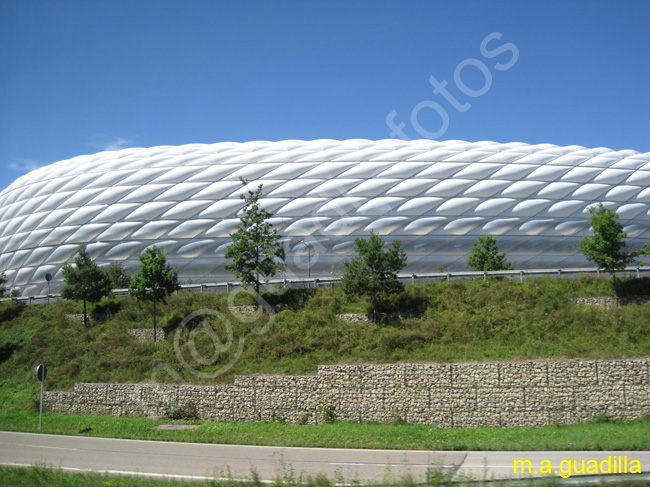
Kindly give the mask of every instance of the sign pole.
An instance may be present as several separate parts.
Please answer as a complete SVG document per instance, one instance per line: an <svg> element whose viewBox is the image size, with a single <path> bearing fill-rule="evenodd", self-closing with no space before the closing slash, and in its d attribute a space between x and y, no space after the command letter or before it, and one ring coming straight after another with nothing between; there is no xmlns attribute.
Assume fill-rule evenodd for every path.
<svg viewBox="0 0 650 487"><path fill-rule="evenodd" d="M39 410L39 431L41 431L42 425L42 415L43 395L43 382L45 381L41 381L40 395Z"/></svg>
<svg viewBox="0 0 650 487"><path fill-rule="evenodd" d="M39 432L42 427L42 417L43 397L43 393L44 381L47 374L47 370L45 364L39 364L36 368L36 374L38 379L41 383L40 393L39 410Z"/></svg>

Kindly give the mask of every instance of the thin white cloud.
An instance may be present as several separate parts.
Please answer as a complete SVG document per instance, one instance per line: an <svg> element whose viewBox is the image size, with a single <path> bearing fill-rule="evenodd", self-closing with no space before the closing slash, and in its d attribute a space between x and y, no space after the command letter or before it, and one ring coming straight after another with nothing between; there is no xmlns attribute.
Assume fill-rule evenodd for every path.
<svg viewBox="0 0 650 487"><path fill-rule="evenodd" d="M98 133L91 137L92 141L89 145L94 148L99 149L103 151L110 151L119 150L128 147L132 146L132 139L122 138L124 137L111 136L104 134Z"/></svg>
<svg viewBox="0 0 650 487"><path fill-rule="evenodd" d="M40 168L48 164L47 163L38 161L33 159L26 158L24 159L18 159L8 164L9 168L22 173L26 173Z"/></svg>
<svg viewBox="0 0 650 487"><path fill-rule="evenodd" d="M119 137L115 137L113 141L110 142L105 145L105 150L118 150L126 147L130 145L131 144L130 140Z"/></svg>

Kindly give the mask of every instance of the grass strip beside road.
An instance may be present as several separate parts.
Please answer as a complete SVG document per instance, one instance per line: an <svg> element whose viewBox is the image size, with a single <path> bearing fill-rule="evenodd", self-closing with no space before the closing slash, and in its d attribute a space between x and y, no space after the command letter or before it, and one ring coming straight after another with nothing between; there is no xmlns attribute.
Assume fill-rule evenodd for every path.
<svg viewBox="0 0 650 487"><path fill-rule="evenodd" d="M128 439L245 445L330 448L481 451L555 451L578 450L591 451L614 450L650 450L650 417L630 422L615 422L604 417L598 422L566 426L551 426L535 428L493 428L447 429L424 425L361 423L337 423L300 426L266 422L246 423L220 423L209 421L177 422L181 424L195 424L197 428L186 430L159 430L158 425L168 424L170 420L156 420L144 418L53 414L43 414L42 433ZM38 432L38 412L10 410L0 413L0 430L11 431Z"/></svg>
<svg viewBox="0 0 650 487"><path fill-rule="evenodd" d="M0 487L14 487L18 486L41 487L178 487L190 485L194 487L261 487L266 484L254 479L248 481L224 480L196 480L189 483L185 480L149 478L138 476L118 476L101 473L70 473L49 467L37 466L26 468L12 468L0 466ZM271 486L276 487L334 487L335 482L322 475L312 478L295 478L289 477L276 479ZM517 481L493 481L489 482L492 487L522 486L559 487L567 484L560 479L554 477L545 479ZM602 479L597 484L612 487L650 487L650 481L628 479L622 480L613 480L609 482ZM446 475L440 477L433 475L424 485L432 487L441 487L451 485ZM413 478L407 477L392 485L403 487L416 487ZM475 485L477 481L467 481L456 485ZM352 484L360 487L364 484Z"/></svg>

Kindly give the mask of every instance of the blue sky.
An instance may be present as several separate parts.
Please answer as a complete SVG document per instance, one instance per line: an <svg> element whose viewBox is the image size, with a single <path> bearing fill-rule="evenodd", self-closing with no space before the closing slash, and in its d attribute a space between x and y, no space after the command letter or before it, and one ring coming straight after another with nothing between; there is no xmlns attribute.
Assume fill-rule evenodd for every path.
<svg viewBox="0 0 650 487"><path fill-rule="evenodd" d="M403 137L542 143L650 151L650 1L434 1L306 1L30 0L0 0L0 190L31 169L74 156L119 148L251 140L385 138L396 132L387 125L387 117L402 126Z"/></svg>

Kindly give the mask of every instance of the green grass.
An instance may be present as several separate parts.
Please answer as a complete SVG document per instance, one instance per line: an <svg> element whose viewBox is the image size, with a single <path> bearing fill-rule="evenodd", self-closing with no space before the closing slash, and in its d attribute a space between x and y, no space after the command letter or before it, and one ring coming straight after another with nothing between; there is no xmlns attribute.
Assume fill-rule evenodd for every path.
<svg viewBox="0 0 650 487"><path fill-rule="evenodd" d="M129 487L178 487L182 486L203 487L259 487L263 484L252 482L241 483L236 481L218 480L184 482L183 480L149 478L141 476L113 476L105 474L91 473L69 473L53 468L41 466L35 466L30 468L18 468L0 467L0 487Z"/></svg>
<svg viewBox="0 0 650 487"><path fill-rule="evenodd" d="M369 449L504 451L623 450L650 450L650 417L641 420L626 422L596 422L566 426L553 426L533 428L493 428L447 429L424 425L364 423L339 423L311 425L288 425L280 423L262 422L238 424L207 421L179 422L199 426L190 430L160 430L156 427L169 421L140 418L54 414L45 413L41 433L132 439L223 444ZM38 412L17 410L0 412L0 425L3 430L38 432Z"/></svg>
<svg viewBox="0 0 650 487"><path fill-rule="evenodd" d="M578 279L538 279L523 283L507 279L442 282L411 286L385 306L385 310L413 310L418 315L395 323L351 323L337 318L338 313L366 311L366 301L347 298L340 289L290 291L279 295L265 294L270 303L286 303L289 308L270 317L266 313L251 321L230 313L228 305L251 303L250 295L178 293L158 308L158 326L174 329L191 313L202 309L217 310L221 317L209 316L223 348L211 365L197 364L187 340L193 332L195 351L203 357L215 356L215 343L199 330L201 319L192 320L179 335L179 349L175 349L173 335L163 343L139 342L127 334L127 328L152 327L151 306L127 298L107 299L95 307L98 312L110 312L114 318L87 328L80 322L69 322L64 315L81 312L82 303L68 302L26 306L8 302L0 305L0 429L27 428L38 407L39 385L34 372L37 363L48 363L47 390L67 390L77 382L107 382L136 383L153 379L158 382L182 381L198 384L231 383L236 374L316 374L318 365L348 363L451 362L550 359L612 359L650 356L650 303L605 310L572 303L569 298L648 292L648 280L619 280L616 290L609 279L582 278ZM231 425L204 424L192 434L205 436L201 441L230 441L224 431L235 428L233 436L253 443L257 434L265 440L336 446L349 441L346 437L358 436L356 447L372 448L395 441L407 448L440 448L517 449L535 442L525 442L532 430L524 430L521 441L508 430L441 430L429 427L376 425L357 425L372 432L341 433L338 429L358 426L342 425L291 428L274 425L259 426ZM629 449L650 447L631 432L619 440L614 432L637 428L649 438L647 421L635 425L587 425L588 431L612 427L612 434L581 438L550 440L564 428L540 429L539 445L554 445L554 449L595 449L623 445ZM142 428L153 439L173 439L184 432L152 432L150 420L128 420L118 428L118 419L107 419L107 431L115 427L119 431ZM213 373L232 361L234 365L215 379L202 379L181 365L181 357L201 373ZM48 415L48 428L82 420ZM60 426L60 433L77 434L83 427ZM102 419L88 419L94 432L102 431ZM153 373L163 363L172 373ZM243 336L242 356L236 357L237 344ZM277 428L272 434L257 432ZM381 440L388 431L390 440ZM481 435L492 438L486 443Z"/></svg>
<svg viewBox="0 0 650 487"><path fill-rule="evenodd" d="M269 318L266 314L249 324L228 311L228 294L202 294L180 293L159 306L158 326L174 328L190 313L203 309L217 310L225 321L210 316L220 341L227 342L230 331L233 343L213 365L197 365L186 344L191 327L198 325L198 319L186 326L181 339L183 357L200 371L210 373L227 364L234 356L239 338L244 336L243 352L233 367L217 378L217 382L230 383L237 374L314 374L320 364L355 363L448 362L578 358L601 359L650 356L650 303L605 310L571 303L571 297L615 294L610 280L585 278L580 280L542 279L521 283L509 279L459 283L434 283L409 287L387 307L417 311L419 316L388 324L355 324L336 318L339 313L365 310L366 302L347 299L340 289L289 292L281 296L268 296L269 300L288 302L292 307ZM33 367L45 361L49 368L48 385L49 390L71 388L75 382L139 382L152 379L152 371L159 364L169 364L189 383L212 383L216 380L201 380L181 366L171 336L163 343L137 342L125 330L135 327L152 327L151 306L125 298L104 301L97 310L114 312L114 318L86 329L82 323L66 322L64 315L81 311L81 304L72 302L25 306L4 303L0 308L0 377L7 381L1 387L11 389L18 384L34 384ZM213 357L216 344L204 333L197 333L194 343L201 356ZM172 376L156 376L156 380L174 381ZM241 294L230 302L244 301L249 296Z"/></svg>
<svg viewBox="0 0 650 487"><path fill-rule="evenodd" d="M36 466L29 468L16 468L0 467L0 487L144 487L176 487L189 485L199 487L260 487L264 485L258 480L253 479L243 482L231 480L214 480L186 482L172 479L156 479L141 477L115 476L93 473L76 474L68 473L49 467ZM298 477L290 474L278 478L272 483L272 487L332 487L336 482L322 475L314 477ZM515 483L507 481L495 481L489 482L490 486L498 487L507 486L534 486L555 487L561 485L567 485L555 478L521 481ZM441 487L451 485L448 474L432 469L426 483L420 485L435 487ZM650 486L650 481L628 479L609 482L600 481L597 485L607 485L613 487L645 487ZM412 487L416 485L413 479L407 476L393 485L401 487ZM476 482L468 481L461 485L476 485ZM360 487L364 484L354 483Z"/></svg>

